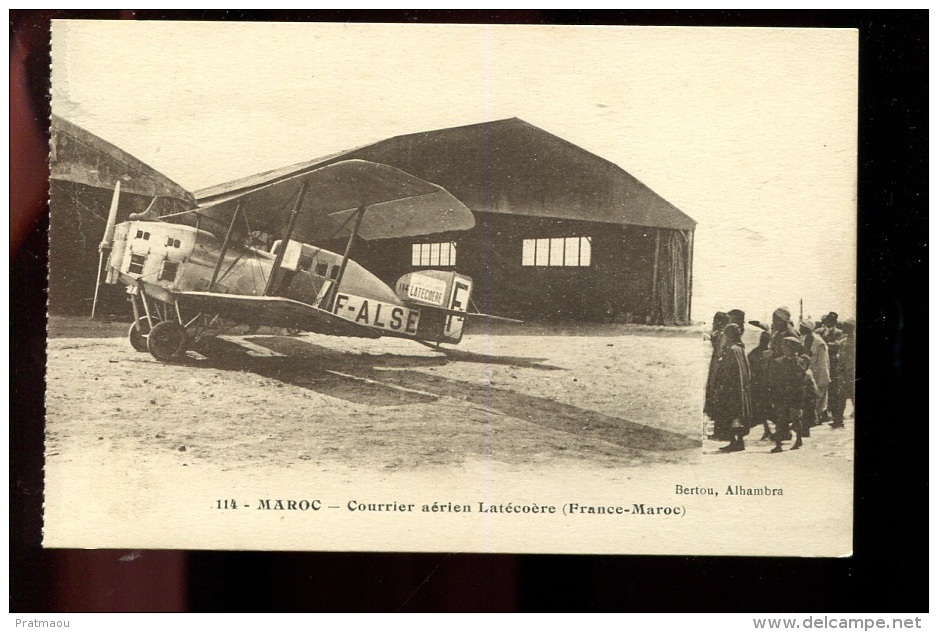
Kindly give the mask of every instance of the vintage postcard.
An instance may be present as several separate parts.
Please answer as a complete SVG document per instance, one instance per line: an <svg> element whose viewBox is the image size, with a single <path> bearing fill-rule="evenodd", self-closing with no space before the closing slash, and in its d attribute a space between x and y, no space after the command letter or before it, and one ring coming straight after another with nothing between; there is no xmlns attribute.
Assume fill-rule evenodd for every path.
<svg viewBox="0 0 938 632"><path fill-rule="evenodd" d="M853 30L66 21L52 26L51 204L44 536L46 547L834 556L851 555L853 526L852 319L855 315L858 34Z"/></svg>

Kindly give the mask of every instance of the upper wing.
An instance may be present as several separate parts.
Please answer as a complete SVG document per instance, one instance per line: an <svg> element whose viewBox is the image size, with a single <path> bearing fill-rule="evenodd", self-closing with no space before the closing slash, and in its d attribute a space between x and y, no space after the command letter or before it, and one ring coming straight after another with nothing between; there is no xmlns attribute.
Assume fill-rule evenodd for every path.
<svg viewBox="0 0 938 632"><path fill-rule="evenodd" d="M181 301L184 306L197 311L220 315L240 323L258 323L266 325L300 329L330 335L371 338L379 338L379 334L369 328L341 318L327 311L290 299L279 297L233 295L194 291L174 293Z"/></svg>
<svg viewBox="0 0 938 632"><path fill-rule="evenodd" d="M197 214L202 228L218 232L226 229L239 205L248 220L235 222L235 234L244 234L248 229L275 235L282 235L303 184L308 185L297 219L292 239L306 242L348 236L352 230L351 216L358 208L367 207L357 235L367 240L414 236L434 233L467 230L474 226L474 217L469 209L443 188L387 165L360 160L345 160L262 185L200 208L194 213L181 216L176 220L193 225Z"/></svg>
<svg viewBox="0 0 938 632"><path fill-rule="evenodd" d="M227 196L215 196L215 202L198 208L195 196L159 172L110 143L54 114L51 123L50 179L112 190L120 180L122 194L138 195L157 200L150 209L150 215L224 234L239 205L246 219L235 223L234 236L240 238L250 231L262 231L275 236L282 235L298 194L304 184L308 186L293 234L293 239L308 242L347 237L352 229L351 214L360 207L368 207L357 234L364 239L395 238L467 230L474 226L474 217L469 209L443 188L387 165L360 160L346 160L292 175L279 171L271 174L270 179L245 191Z"/></svg>

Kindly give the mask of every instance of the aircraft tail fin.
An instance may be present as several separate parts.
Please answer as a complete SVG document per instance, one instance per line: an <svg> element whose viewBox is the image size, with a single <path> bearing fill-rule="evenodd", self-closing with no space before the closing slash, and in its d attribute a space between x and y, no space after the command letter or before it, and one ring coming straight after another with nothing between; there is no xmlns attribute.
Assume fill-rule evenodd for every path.
<svg viewBox="0 0 938 632"><path fill-rule="evenodd" d="M421 314L416 337L423 340L441 343L457 344L461 341L472 290L472 278L452 271L432 270L423 270L409 273L399 278L395 285L395 290L399 298L412 306L420 309Z"/></svg>

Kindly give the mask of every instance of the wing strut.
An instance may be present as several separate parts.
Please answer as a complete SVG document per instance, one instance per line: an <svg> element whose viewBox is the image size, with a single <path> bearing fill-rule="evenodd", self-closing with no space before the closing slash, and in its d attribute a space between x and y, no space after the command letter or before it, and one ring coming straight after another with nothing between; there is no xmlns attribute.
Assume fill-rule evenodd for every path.
<svg viewBox="0 0 938 632"><path fill-rule="evenodd" d="M264 291L264 296L271 296L274 290L285 253L287 248L301 207L309 186L308 180L304 180L299 192L286 229L279 248Z"/></svg>
<svg viewBox="0 0 938 632"><path fill-rule="evenodd" d="M332 311L335 298L339 291L340 285L346 269L349 258L352 245L361 225L366 210L366 206L361 206L356 212L356 218L354 227L349 237L340 267L336 278L328 294L327 300L322 308L328 311Z"/></svg>
<svg viewBox="0 0 938 632"><path fill-rule="evenodd" d="M241 210L241 200L239 200L236 206L232 219L225 236L219 257L213 272L209 286L207 291L211 292L214 287L228 248L236 221ZM196 228L198 231L198 225L199 217L197 214L196 219Z"/></svg>

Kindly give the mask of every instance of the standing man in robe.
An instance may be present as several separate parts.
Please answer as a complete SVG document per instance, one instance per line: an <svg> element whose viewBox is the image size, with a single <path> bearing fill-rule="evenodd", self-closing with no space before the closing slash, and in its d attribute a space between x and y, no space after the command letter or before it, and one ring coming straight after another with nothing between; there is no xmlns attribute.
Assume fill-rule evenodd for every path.
<svg viewBox="0 0 938 632"><path fill-rule="evenodd" d="M814 333L813 329L809 323L803 321L798 329L803 336L803 345L810 359L810 366L818 392L817 404L813 414L805 411L812 425L816 425L826 420L828 405L828 387L831 380L827 343L820 335Z"/></svg>
<svg viewBox="0 0 938 632"><path fill-rule="evenodd" d="M780 307L773 312L771 328L770 332L772 335L769 345L770 354L775 358L780 358L783 354L783 339L792 337L800 341L800 337L792 324L790 311L784 307Z"/></svg>
<svg viewBox="0 0 938 632"><path fill-rule="evenodd" d="M800 357L804 350L799 337L791 336L782 339L779 344L782 350L782 355L773 359L770 364L770 373L768 386L772 408L773 419L776 428L773 437L776 444L771 453L782 453L782 442L791 439L793 431L798 437L790 450L796 450L801 447L805 433L802 423L802 411L805 399L805 380L807 364L802 365Z"/></svg>
<svg viewBox="0 0 938 632"><path fill-rule="evenodd" d="M855 420L855 413L856 349L855 334L856 326L853 321L848 320L843 323L844 338L841 344L839 362L840 391L839 396L844 402L837 405L843 410L847 399L851 400L854 411L853 416Z"/></svg>
<svg viewBox="0 0 938 632"><path fill-rule="evenodd" d="M714 421L714 438L731 441L728 445L719 449L725 453L745 450L743 438L749 433L752 415L750 388L751 373L741 336L741 331L738 325L731 323L724 328L725 342L724 348L716 367L714 379L714 403L712 409L712 417Z"/></svg>
<svg viewBox="0 0 938 632"><path fill-rule="evenodd" d="M771 335L762 324L756 325L762 329L758 345L747 356L751 373L750 388L752 411L751 426L761 425L764 430L762 440L771 438L771 432L768 421L771 414L771 408L769 400L768 384L770 371L771 356L769 355L768 346Z"/></svg>
<svg viewBox="0 0 938 632"><path fill-rule="evenodd" d="M838 326L838 313L831 312L822 319L822 325L821 336L827 344L829 357L830 376L831 380L828 387L828 403L831 419L832 428L844 428L843 417L845 402L845 398L841 392L843 378L840 367L840 353L844 339L844 334Z"/></svg>
<svg viewBox="0 0 938 632"><path fill-rule="evenodd" d="M710 335L710 341L712 348L712 353L710 362L705 390L705 397L704 412L712 421L713 417L714 393L714 381L715 371L719 360L722 355L725 341L724 329L729 322L729 317L727 313L721 312L716 312L713 319Z"/></svg>

